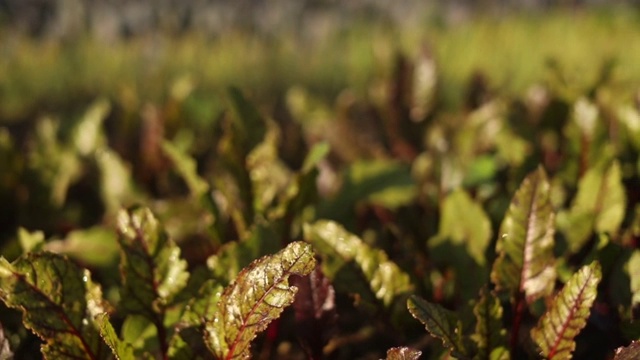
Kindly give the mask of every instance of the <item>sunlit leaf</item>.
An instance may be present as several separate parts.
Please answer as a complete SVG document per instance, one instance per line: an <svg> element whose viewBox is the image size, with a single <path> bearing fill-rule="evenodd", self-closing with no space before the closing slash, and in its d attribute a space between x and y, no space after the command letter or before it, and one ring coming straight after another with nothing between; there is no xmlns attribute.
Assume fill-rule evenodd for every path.
<svg viewBox="0 0 640 360"><path fill-rule="evenodd" d="M423 49L419 56L416 60L414 65L412 83L410 117L415 122L419 122L424 120L435 104L438 76L436 63L434 57L427 49Z"/></svg>
<svg viewBox="0 0 640 360"><path fill-rule="evenodd" d="M328 278L334 278L339 270L346 264L354 262L368 281L368 285L377 298L386 306L392 305L394 298L411 290L412 286L409 276L392 261L388 257L384 251L370 247L355 235L348 232L340 225L331 221L322 220L311 224L306 224L304 228L304 238L311 243L324 260L323 269Z"/></svg>
<svg viewBox="0 0 640 360"><path fill-rule="evenodd" d="M95 320L101 335L103 339L111 349L117 360L135 360L133 349L130 344L123 341L119 338L110 322L107 314L104 313L97 316Z"/></svg>
<svg viewBox="0 0 640 360"><path fill-rule="evenodd" d="M197 165L195 160L172 143L165 140L162 144L162 149L172 162L176 170L184 180L188 187L192 196L197 199L203 196L209 189L209 185L197 172Z"/></svg>
<svg viewBox="0 0 640 360"><path fill-rule="evenodd" d="M491 352L489 356L489 360L509 360L511 359L509 350L505 347L494 348Z"/></svg>
<svg viewBox="0 0 640 360"><path fill-rule="evenodd" d="M388 350L386 360L416 360L420 358L422 352L411 348L405 347L395 347Z"/></svg>
<svg viewBox="0 0 640 360"><path fill-rule="evenodd" d="M122 278L121 303L122 308L129 314L144 316L157 328L162 353L167 351L164 324L166 316L166 308L172 299L186 284L189 274L186 270L187 263L180 258L180 249L170 240L158 221L148 208L134 208L127 210L121 210L118 215L117 222L121 252L121 261L120 266Z"/></svg>
<svg viewBox="0 0 640 360"><path fill-rule="evenodd" d="M553 250L554 242L554 215L553 208L550 198L550 184L543 169L540 167L524 180L514 196L500 228L496 249L498 256L493 266L491 274L492 281L500 288L506 289L512 292L524 292L529 303L542 296L550 295L554 288L556 275L554 264Z"/></svg>
<svg viewBox="0 0 640 360"><path fill-rule="evenodd" d="M79 122L74 127L72 140L77 152L82 156L86 156L97 150L105 145L106 141L102 128L102 124L110 110L110 103L105 99L99 99L92 104Z"/></svg>
<svg viewBox="0 0 640 360"><path fill-rule="evenodd" d="M212 278L204 281L196 293L187 302L178 322L175 327L175 331L169 343L168 355L170 359L177 360L207 359L213 357L205 344L202 330L203 324L215 318L218 308L218 304L223 291L223 286L217 283ZM193 272L191 278L199 276L197 272Z"/></svg>
<svg viewBox="0 0 640 360"><path fill-rule="evenodd" d="M120 208L131 205L136 199L136 193L134 192L131 172L124 160L115 152L107 148L98 151L95 155L95 160L100 173L100 189L102 201L105 205L108 214L115 214Z"/></svg>
<svg viewBox="0 0 640 360"><path fill-rule="evenodd" d="M612 360L636 360L640 358L640 341L632 341L630 345L626 347L621 347L616 349L614 359Z"/></svg>
<svg viewBox="0 0 640 360"><path fill-rule="evenodd" d="M463 343L462 336L462 325L456 314L448 310L437 304L431 303L412 294L407 301L407 306L412 316L424 324L427 331L433 336L441 340L444 346L450 351L453 356L457 357L466 355L466 350Z"/></svg>
<svg viewBox="0 0 640 360"><path fill-rule="evenodd" d="M450 193L444 200L441 206L441 215L439 225L439 232L435 237L429 240L429 246L433 248L447 241L451 241L454 245L463 244L473 259L480 265L484 265L486 261L485 251L489 243L492 232L490 221L480 204L476 203L463 189L457 189Z"/></svg>
<svg viewBox="0 0 640 360"><path fill-rule="evenodd" d="M631 305L634 306L638 306L640 303L640 250L634 250L627 264L627 269L626 269L630 279L630 288L632 296Z"/></svg>
<svg viewBox="0 0 640 360"><path fill-rule="evenodd" d="M283 196L292 176L291 171L287 168L278 155L279 130L274 124L270 123L264 139L260 144L256 145L246 158L246 167L249 173L251 179L254 196L254 202L253 206L257 213L265 213L275 200Z"/></svg>
<svg viewBox="0 0 640 360"><path fill-rule="evenodd" d="M111 264L115 261L118 254L118 247L117 236L113 230L109 230L103 227L94 227L92 228L77 230L69 232L64 240L53 240L48 242L44 247L45 250L58 253L63 253L68 255L75 259L80 260L82 263L95 266L106 266Z"/></svg>
<svg viewBox="0 0 640 360"><path fill-rule="evenodd" d="M479 300L473 308L473 312L476 318L476 323L475 332L471 337L477 345L478 353L474 358L479 360L484 359L491 359L490 354L496 349L506 346L506 333L502 321L503 309L498 298L493 293L483 289L481 292Z"/></svg>
<svg viewBox="0 0 640 360"><path fill-rule="evenodd" d="M264 257L253 262L239 273L234 282L226 288L218 303L218 309L214 318L207 322L205 340L208 346L219 359L233 359L240 358L245 359L250 357L250 344L256 334L264 330L271 321L278 318L283 309L294 301L297 288L289 285L289 276L294 275L303 276L309 274L315 266L315 260L313 251L310 245L300 242L294 242L276 254Z"/></svg>
<svg viewBox="0 0 640 360"><path fill-rule="evenodd" d="M626 197L623 185L620 164L616 161L606 167L596 166L587 171L578 184L578 192L570 210L565 219L559 219L558 225L562 230L567 238L569 251L573 253L582 248L594 230L599 233L606 233L615 234L618 230L623 219L626 206Z"/></svg>
<svg viewBox="0 0 640 360"><path fill-rule="evenodd" d="M297 336L308 357L312 359L319 359L323 357L323 350L330 338L331 332L337 318L337 314L335 300L335 291L329 280L322 272L320 265L318 263L313 271L307 277L296 277L291 279L291 284L297 287L298 291L293 306L295 313L295 324Z"/></svg>
<svg viewBox="0 0 640 360"><path fill-rule="evenodd" d="M602 276L601 269L599 263L595 262L583 267L573 275L553 301L550 307L540 319L536 327L531 330L531 336L540 349L543 356L551 360L570 359L575 348L574 339L585 326L592 306L596 298L598 285Z"/></svg>
<svg viewBox="0 0 640 360"><path fill-rule="evenodd" d="M45 252L38 253L30 253L10 264L4 258L0 258L0 299L8 306L22 311L24 324L44 341L41 350L45 359L106 359L110 352L101 339L93 319L93 310L101 310L97 304L87 304L89 274L74 263L62 256Z"/></svg>
<svg viewBox="0 0 640 360"><path fill-rule="evenodd" d="M24 253L27 253L33 251L38 248L44 245L45 239L44 233L41 231L30 232L23 228L18 228L18 240L21 246Z"/></svg>

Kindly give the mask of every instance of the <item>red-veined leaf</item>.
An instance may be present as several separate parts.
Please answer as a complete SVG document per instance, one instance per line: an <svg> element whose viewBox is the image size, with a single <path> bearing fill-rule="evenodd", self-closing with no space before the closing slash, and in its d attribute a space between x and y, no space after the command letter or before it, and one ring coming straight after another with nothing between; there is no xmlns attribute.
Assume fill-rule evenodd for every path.
<svg viewBox="0 0 640 360"><path fill-rule="evenodd" d="M574 339L584 327L597 294L597 286L602 277L600 265L597 261L583 267L574 274L555 298L551 306L540 319L536 327L532 329L531 336L541 350L542 355L552 360L570 359L575 348Z"/></svg>
<svg viewBox="0 0 640 360"><path fill-rule="evenodd" d="M514 196L500 228L499 236L496 246L498 257L495 262L491 274L491 278L498 288L506 289L512 292L523 292L526 296L527 301L531 302L542 296L550 295L554 287L556 275L553 256L554 234L554 213L550 198L550 184L543 169L540 167L525 179Z"/></svg>
<svg viewBox="0 0 640 360"><path fill-rule="evenodd" d="M311 245L301 242L294 242L276 254L264 257L253 262L241 271L234 282L226 288L219 301L216 315L206 325L207 334L205 340L208 346L219 359L245 359L250 357L250 343L257 334L265 329L271 321L278 318L284 308L293 302L298 288L289 285L289 276L294 275L303 276L309 274L315 266L315 259Z"/></svg>
<svg viewBox="0 0 640 360"><path fill-rule="evenodd" d="M29 253L10 264L4 258L0 258L0 299L9 307L21 310L23 314L23 323L44 341L41 350L45 359L105 359L111 354L100 336L92 318L100 312L104 312L100 292L90 281L90 274L63 256L47 252Z"/></svg>

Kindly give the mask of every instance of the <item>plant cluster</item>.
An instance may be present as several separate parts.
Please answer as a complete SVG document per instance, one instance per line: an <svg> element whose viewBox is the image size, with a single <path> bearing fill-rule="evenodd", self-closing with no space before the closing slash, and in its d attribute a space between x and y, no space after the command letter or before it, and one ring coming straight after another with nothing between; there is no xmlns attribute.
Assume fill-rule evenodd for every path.
<svg viewBox="0 0 640 360"><path fill-rule="evenodd" d="M638 317L640 298L640 214L638 184L640 177L640 111L633 99L618 95L608 83L607 70L588 92L579 92L559 80L535 87L526 97L514 98L491 91L481 75L471 80L464 107L454 113L441 110L439 99L441 85L434 60L426 52L411 61L401 56L385 87L373 87L366 99L345 90L331 106L299 87L289 90L282 105L271 112L254 106L237 88L224 94L225 108L207 128L184 127L178 122L189 100L190 86L178 87L165 104L141 109L142 122L115 121L121 110L105 99L95 101L81 117L63 122L48 116L22 128L0 129L0 185L6 228L0 265L0 298L5 307L0 316L0 359L33 357L37 351L49 359L331 358L442 359L600 358L635 359L640 351Z"/></svg>

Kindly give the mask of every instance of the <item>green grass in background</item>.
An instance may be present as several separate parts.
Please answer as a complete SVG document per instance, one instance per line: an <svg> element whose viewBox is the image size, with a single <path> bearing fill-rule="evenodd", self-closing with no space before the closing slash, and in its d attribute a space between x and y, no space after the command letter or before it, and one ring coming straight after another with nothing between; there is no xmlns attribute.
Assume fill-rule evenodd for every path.
<svg viewBox="0 0 640 360"><path fill-rule="evenodd" d="M44 111L67 110L76 106L84 107L88 100L104 95L120 103L130 103L133 109L148 101L160 102L167 97L174 82L185 77L191 78L196 89L206 97L230 85L235 85L262 99L271 100L280 96L292 85L300 85L321 96L331 99L347 86L364 95L370 85L390 75L395 54L399 51L411 57L425 44L430 47L438 62L445 102L451 108L459 104L470 75L481 70L490 81L490 85L506 93L521 95L530 85L547 80L549 59L556 61L564 77L581 92L595 81L604 62L613 58L616 62L615 83L626 90L635 89L640 82L640 69L636 65L640 57L640 24L637 13L628 9L610 9L605 11L588 10L561 10L545 13L478 16L466 21L444 25L443 21L426 20L420 27L393 27L378 23L359 23L326 32L322 37L307 39L292 33L266 36L237 32L214 38L191 34L178 38L166 37L158 34L135 38L127 42L107 43L86 37L70 42L39 42L5 32L0 35L0 121L7 122L33 117Z"/></svg>

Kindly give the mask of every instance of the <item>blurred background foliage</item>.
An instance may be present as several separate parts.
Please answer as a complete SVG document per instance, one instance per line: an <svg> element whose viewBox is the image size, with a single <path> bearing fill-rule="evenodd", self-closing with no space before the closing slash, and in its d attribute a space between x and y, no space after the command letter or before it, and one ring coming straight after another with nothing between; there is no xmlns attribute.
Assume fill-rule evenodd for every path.
<svg viewBox="0 0 640 360"><path fill-rule="evenodd" d="M603 354L639 335L624 267L640 236L639 198L640 100L640 11L633 2L455 1L195 1L0 1L0 250L10 260L17 258L32 236L47 238L47 250L65 253L89 267L105 288L106 297L116 303L119 295L111 290L118 261L113 216L120 207L142 202L152 208L181 249L191 269L207 263L220 283L226 284L250 261L301 237L304 224L315 219L335 219L409 274L416 293L454 309L474 298L489 276L498 228L515 190L525 176L541 163L550 176L553 207L557 212L559 272L567 278L573 269L597 256L614 280L602 282L612 291L600 315L607 319L588 328L577 349L589 352L589 340L598 339ZM407 321L404 304L376 312L375 298L345 293L338 299L341 331L328 350L334 358L381 357L388 347L410 342L433 350L426 356L439 357L438 345L414 335L423 329ZM25 357L35 342L10 314L0 319ZM604 338L612 327L621 332Z"/></svg>

